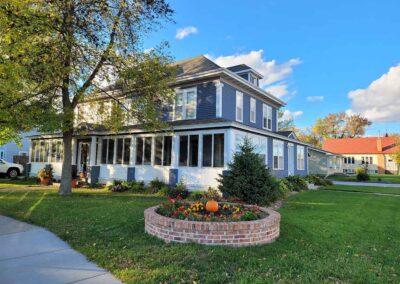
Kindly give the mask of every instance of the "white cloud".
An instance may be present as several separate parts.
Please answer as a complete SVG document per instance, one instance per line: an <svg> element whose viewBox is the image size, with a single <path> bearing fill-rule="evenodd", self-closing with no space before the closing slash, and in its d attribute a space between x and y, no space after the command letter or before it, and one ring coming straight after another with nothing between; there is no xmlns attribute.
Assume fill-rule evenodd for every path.
<svg viewBox="0 0 400 284"><path fill-rule="evenodd" d="M308 96L307 99L307 101L312 102L317 102L322 101L324 100L324 96Z"/></svg>
<svg viewBox="0 0 400 284"><path fill-rule="evenodd" d="M196 27L192 26L188 26L177 30L176 32L176 36L175 37L180 40L185 38L186 37L191 34L195 34L198 33L198 29Z"/></svg>
<svg viewBox="0 0 400 284"><path fill-rule="evenodd" d="M274 95L280 97L287 95L289 93L288 89L288 85L284 80L293 73L293 67L301 63L300 59L294 58L280 64L273 60L268 61L263 58L263 51L261 48L260 50L252 51L245 53L235 55L215 57L211 55L205 55L222 67L227 67L242 64L246 64L264 76L264 77L260 82L260 86Z"/></svg>
<svg viewBox="0 0 400 284"><path fill-rule="evenodd" d="M400 113L399 109L400 103L400 64L390 68L388 72L384 74L379 78L374 81L365 89L358 89L349 92L348 97L352 100L351 105L351 109L347 110L347 114L360 114L374 122L400 122Z"/></svg>
<svg viewBox="0 0 400 284"><path fill-rule="evenodd" d="M293 112L287 109L283 111L283 116L278 120L280 121L284 121L297 118L298 117L302 115L303 115L303 111L293 111Z"/></svg>

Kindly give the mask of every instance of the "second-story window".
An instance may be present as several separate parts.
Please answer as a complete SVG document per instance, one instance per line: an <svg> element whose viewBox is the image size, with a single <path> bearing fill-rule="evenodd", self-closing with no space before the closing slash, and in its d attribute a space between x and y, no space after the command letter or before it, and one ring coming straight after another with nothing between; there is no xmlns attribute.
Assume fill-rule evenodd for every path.
<svg viewBox="0 0 400 284"><path fill-rule="evenodd" d="M175 108L175 120L196 119L197 99L197 92L196 88L189 88L191 89L186 89L178 90L177 95L176 93Z"/></svg>
<svg viewBox="0 0 400 284"><path fill-rule="evenodd" d="M237 92L236 93L236 120L240 122L243 122L243 93Z"/></svg>
<svg viewBox="0 0 400 284"><path fill-rule="evenodd" d="M272 107L269 106L264 104L263 107L263 128L265 129L272 130Z"/></svg>
<svg viewBox="0 0 400 284"><path fill-rule="evenodd" d="M250 100L250 120L252 123L256 123L256 99L252 98Z"/></svg>

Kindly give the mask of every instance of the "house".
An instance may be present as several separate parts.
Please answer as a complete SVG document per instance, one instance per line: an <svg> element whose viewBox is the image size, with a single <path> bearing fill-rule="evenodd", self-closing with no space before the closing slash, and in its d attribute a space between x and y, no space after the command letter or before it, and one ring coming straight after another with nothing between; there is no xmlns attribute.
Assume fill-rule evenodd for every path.
<svg viewBox="0 0 400 284"><path fill-rule="evenodd" d="M114 179L123 180L142 180L146 182L156 178L172 185L182 180L191 188L206 188L210 186L217 186L216 178L226 170L244 137L249 137L255 146L256 150L276 176L283 177L296 174L305 176L308 172L308 155L309 145L299 141L293 136L278 131L278 110L285 105L283 101L262 89L259 85L262 75L245 64L224 68L203 56L198 56L175 63L179 68L179 74L173 86L176 90L176 100L173 106L162 109L164 118L170 125L172 132L162 131L150 133L131 123L127 123L119 133L113 133L100 127L92 127L97 118L95 109L82 103L77 110L81 116L86 116L85 133L75 133L73 140L73 164L81 171L87 171L92 182L108 182ZM30 174L34 175L47 164L51 164L55 170L55 177L61 176L61 165L63 153L60 134L47 134L32 136L32 146L30 154Z"/></svg>
<svg viewBox="0 0 400 284"><path fill-rule="evenodd" d="M28 156L30 147L30 140L28 137L32 135L36 134L36 132L26 132L28 133L23 133L21 136L21 147L20 147L14 142L10 142L0 146L0 159L4 159L6 161L11 163L14 162L14 156Z"/></svg>
<svg viewBox="0 0 400 284"><path fill-rule="evenodd" d="M384 137L370 137L354 138L330 139L324 140L323 149L330 152L341 155L342 162L340 164L340 172L345 173L354 173L356 168L362 166L368 166L368 172L374 174L384 174L386 173L397 174L399 170L399 165L397 165L393 156L397 152L399 151L399 147L396 141L396 137L391 137L388 136Z"/></svg>

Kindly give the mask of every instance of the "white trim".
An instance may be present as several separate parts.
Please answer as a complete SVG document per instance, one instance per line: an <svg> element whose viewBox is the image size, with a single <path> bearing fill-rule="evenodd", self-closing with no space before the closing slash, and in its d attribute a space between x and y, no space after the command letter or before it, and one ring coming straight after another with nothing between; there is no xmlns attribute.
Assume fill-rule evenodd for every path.
<svg viewBox="0 0 400 284"><path fill-rule="evenodd" d="M273 142L273 153L272 157L273 157L272 161L272 165L274 170L284 170L285 152L284 141L274 139ZM274 152L275 148L275 147L276 144L278 148L282 147L282 154L281 156L279 152L277 153ZM274 158L276 156L278 157L278 163L277 167L275 167ZM282 157L282 162L283 164L280 163L280 157ZM280 150L279 148L278 150ZM276 153L277 155L275 155Z"/></svg>
<svg viewBox="0 0 400 284"><path fill-rule="evenodd" d="M222 89L224 85L221 81L215 81L216 93L216 117L222 117Z"/></svg>
<svg viewBox="0 0 400 284"><path fill-rule="evenodd" d="M297 170L305 170L305 148L304 146L296 145L297 149L296 150L296 164ZM301 157L299 157L299 153L300 153L299 149L302 149L303 156L302 159L302 164L301 161Z"/></svg>
<svg viewBox="0 0 400 284"><path fill-rule="evenodd" d="M173 116L173 120L177 120L196 119L197 117L197 87L192 87L190 88L182 88L176 89L176 95L180 94L181 96L182 94L182 109L181 118L177 119L176 112L176 99L173 106L173 110L174 114ZM188 103L188 93L191 93L189 92L194 92L195 101L194 110L194 117L188 117L187 111Z"/></svg>
<svg viewBox="0 0 400 284"><path fill-rule="evenodd" d="M272 131L273 116L272 113L272 107L264 103L263 104L263 109L262 124L262 128L268 130ZM271 127L268 127L269 123L268 124L268 120L271 120ZM264 124L264 119L266 119L266 127Z"/></svg>
<svg viewBox="0 0 400 284"><path fill-rule="evenodd" d="M251 97L250 100L250 122L252 123L256 123L256 114L257 116L256 111L257 105L256 101L257 102L255 98ZM252 119L252 113L254 113L254 117Z"/></svg>
<svg viewBox="0 0 400 284"><path fill-rule="evenodd" d="M241 122L243 122L243 112L244 114L243 107L243 103L244 97L242 92L236 91L235 108L235 117L236 121ZM240 100L241 104L239 106L238 103ZM239 108L240 112L238 110Z"/></svg>

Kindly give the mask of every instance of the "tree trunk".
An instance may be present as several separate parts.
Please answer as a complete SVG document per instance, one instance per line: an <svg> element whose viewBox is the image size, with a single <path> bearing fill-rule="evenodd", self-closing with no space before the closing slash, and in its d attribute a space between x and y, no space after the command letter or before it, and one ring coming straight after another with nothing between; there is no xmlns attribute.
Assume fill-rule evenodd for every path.
<svg viewBox="0 0 400 284"><path fill-rule="evenodd" d="M59 194L62 195L68 195L72 193L71 181L72 179L72 142L73 130L70 130L63 132L63 137L64 157L62 167L62 171L61 182L59 190Z"/></svg>

